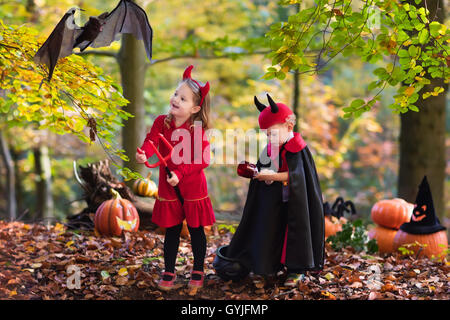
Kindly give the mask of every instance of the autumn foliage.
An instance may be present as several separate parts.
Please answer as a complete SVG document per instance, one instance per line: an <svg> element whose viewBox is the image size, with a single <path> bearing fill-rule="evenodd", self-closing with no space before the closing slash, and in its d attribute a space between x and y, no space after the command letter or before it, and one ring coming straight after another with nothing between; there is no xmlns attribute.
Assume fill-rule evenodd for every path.
<svg viewBox="0 0 450 320"><path fill-rule="evenodd" d="M205 288L194 292L186 288L192 265L192 252L188 241L182 238L176 266L178 288L168 293L157 290L157 284L163 269L163 237L147 230L140 230L134 233L127 232L121 237L98 237L92 232L68 231L63 224L49 225L0 222L0 299L227 299L231 300L252 299L294 300L313 299L444 299L449 299L447 276L450 271L450 264L429 259L416 259L414 255L402 256L396 253L385 257L360 253L349 247L337 252L327 246L325 267L320 274L307 274L306 279L294 288L283 287L284 276L263 278L252 275L239 283L225 282L215 275L212 265L216 247L228 243L232 234L224 229L216 230L208 239ZM79 289L73 279L76 269L80 272Z"/></svg>

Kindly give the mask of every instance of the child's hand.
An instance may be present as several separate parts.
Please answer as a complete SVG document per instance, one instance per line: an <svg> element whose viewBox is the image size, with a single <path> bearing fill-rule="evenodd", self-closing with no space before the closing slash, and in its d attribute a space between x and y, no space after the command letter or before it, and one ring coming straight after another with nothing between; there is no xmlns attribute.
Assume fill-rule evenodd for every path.
<svg viewBox="0 0 450 320"><path fill-rule="evenodd" d="M170 179L167 175L167 182L172 186L176 186L179 182L179 180L176 174L172 172L170 173L172 173L172 177Z"/></svg>
<svg viewBox="0 0 450 320"><path fill-rule="evenodd" d="M272 170L263 169L263 170L254 177L254 179L256 179L259 181L265 181L271 183L273 180L273 175L276 173Z"/></svg>
<svg viewBox="0 0 450 320"><path fill-rule="evenodd" d="M136 161L137 163L141 163L141 164L146 162L147 160L147 159L144 152L139 148L137 149L140 151L142 151L142 153L138 152L136 152L135 158L136 156Z"/></svg>

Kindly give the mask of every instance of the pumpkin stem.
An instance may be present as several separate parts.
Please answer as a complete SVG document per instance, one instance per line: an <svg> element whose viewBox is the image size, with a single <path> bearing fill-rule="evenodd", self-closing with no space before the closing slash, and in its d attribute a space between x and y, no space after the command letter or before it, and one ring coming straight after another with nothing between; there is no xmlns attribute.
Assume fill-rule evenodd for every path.
<svg viewBox="0 0 450 320"><path fill-rule="evenodd" d="M152 173L150 170L147 176L147 179L150 179L152 174Z"/></svg>
<svg viewBox="0 0 450 320"><path fill-rule="evenodd" d="M122 197L120 195L115 189L111 188L110 191L114 198L115 199L122 199Z"/></svg>

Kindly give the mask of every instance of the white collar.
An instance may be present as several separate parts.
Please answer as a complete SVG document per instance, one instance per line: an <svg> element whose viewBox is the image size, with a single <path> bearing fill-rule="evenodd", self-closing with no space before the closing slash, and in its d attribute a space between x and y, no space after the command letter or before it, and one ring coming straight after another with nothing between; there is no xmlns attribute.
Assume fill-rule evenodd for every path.
<svg viewBox="0 0 450 320"><path fill-rule="evenodd" d="M292 139L293 137L294 139L294 134L292 130L290 133L289 131L289 135L286 141L285 142L285 143Z"/></svg>

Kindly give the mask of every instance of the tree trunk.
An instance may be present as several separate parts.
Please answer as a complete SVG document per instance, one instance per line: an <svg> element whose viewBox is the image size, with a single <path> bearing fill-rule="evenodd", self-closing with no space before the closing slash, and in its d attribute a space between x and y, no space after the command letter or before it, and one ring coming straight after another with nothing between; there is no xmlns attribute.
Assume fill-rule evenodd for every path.
<svg viewBox="0 0 450 320"><path fill-rule="evenodd" d="M50 160L47 146L41 146L33 149L34 155L35 168L36 178L36 208L35 219L46 219L54 217L54 204L52 194L51 168L51 164Z"/></svg>
<svg viewBox="0 0 450 320"><path fill-rule="evenodd" d="M299 72L295 69L294 76L294 83L293 104L293 111L296 118L296 122L294 128L294 132L299 132L298 123L301 121L300 116L300 76Z"/></svg>
<svg viewBox="0 0 450 320"><path fill-rule="evenodd" d="M21 219L21 216L25 215L24 206L23 192L23 188L22 179L20 173L19 161L20 157L20 152L14 149L11 149L11 153L13 160L14 164L15 178L15 191L16 195L17 211L19 215L18 219Z"/></svg>
<svg viewBox="0 0 450 320"><path fill-rule="evenodd" d="M122 145L126 155L130 158L129 162L125 165L129 168L142 174L145 172L145 166L136 163L135 158L136 149L141 146L145 132L144 109L144 87L147 58L142 41L135 39L133 35L123 34L122 43L118 58L120 69L124 97L131 102L123 109L135 116L128 119L122 129ZM128 186L132 185L133 181L129 181Z"/></svg>
<svg viewBox="0 0 450 320"><path fill-rule="evenodd" d="M423 88L419 93L419 98L415 105L419 108L419 112L408 111L407 113L401 115L400 144L400 161L398 183L398 196L410 202L414 202L418 191L418 187L424 175L427 175L432 193L435 210L437 215L441 218L445 216L444 188L446 161L445 155L446 109L446 93L449 85L444 83L443 79L436 79L430 78L431 83ZM444 19L443 0L427 0L427 6L430 11L430 17L437 15L436 20L443 23ZM423 101L422 97L423 92L432 91L435 86L443 87L445 91L436 97L432 96ZM441 1L439 5L440 9L436 12L437 1Z"/></svg>
<svg viewBox="0 0 450 320"><path fill-rule="evenodd" d="M3 133L4 132L0 132L0 151L3 162L4 162L7 174L6 175L6 181L7 203L7 213L11 221L15 220L17 216L17 208L15 190L15 178L14 165L9 148L8 147L6 139Z"/></svg>
<svg viewBox="0 0 450 320"><path fill-rule="evenodd" d="M294 132L299 132L298 124L300 121L300 110L299 112L300 104L300 75L297 69L294 72L294 76L293 80L294 82L293 87L294 85L293 96L293 111L296 118L296 122L294 128ZM296 4L296 13L299 13L301 9L300 4Z"/></svg>

